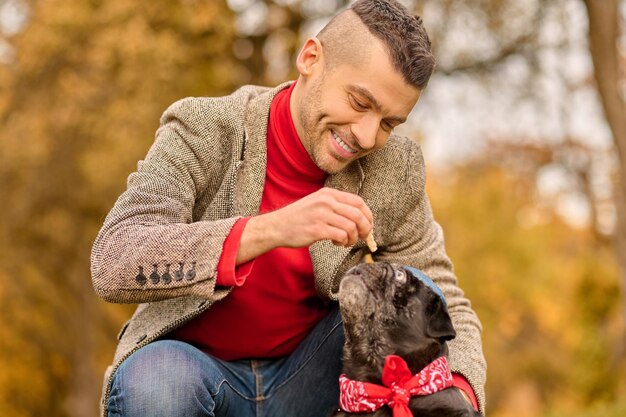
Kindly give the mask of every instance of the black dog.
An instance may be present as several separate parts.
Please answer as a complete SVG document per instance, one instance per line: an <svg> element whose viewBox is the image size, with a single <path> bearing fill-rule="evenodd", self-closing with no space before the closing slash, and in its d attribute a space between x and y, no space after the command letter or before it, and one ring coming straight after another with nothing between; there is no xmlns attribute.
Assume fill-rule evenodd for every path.
<svg viewBox="0 0 626 417"><path fill-rule="evenodd" d="M383 385L383 370L387 355L396 355L402 358L408 366L411 375L415 375L438 358L447 356L448 350L446 342L456 336L443 296L438 288L417 271L386 263L360 264L349 271L340 282L339 299L345 334L343 372L349 380ZM463 397L458 389L447 388L428 395L409 397L408 408L414 416L427 417L469 417L480 416ZM392 417L392 410L389 405L383 405L375 411L348 412L340 410L334 413L333 417Z"/></svg>

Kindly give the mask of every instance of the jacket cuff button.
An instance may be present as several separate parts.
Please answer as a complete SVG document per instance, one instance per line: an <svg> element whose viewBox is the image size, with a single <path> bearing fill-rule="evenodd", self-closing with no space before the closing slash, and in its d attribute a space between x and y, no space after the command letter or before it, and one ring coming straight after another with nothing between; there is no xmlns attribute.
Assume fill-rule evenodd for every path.
<svg viewBox="0 0 626 417"><path fill-rule="evenodd" d="M153 271L150 276L151 283L157 285L160 280L160 276L157 271L157 264L153 264Z"/></svg>
<svg viewBox="0 0 626 417"><path fill-rule="evenodd" d="M143 267L141 266L139 266L139 274L135 277L135 281L140 285L144 285L147 281L147 279L144 273L143 272Z"/></svg>
<svg viewBox="0 0 626 417"><path fill-rule="evenodd" d="M166 264L166 270L162 276L161 279L164 285L165 284L169 284L172 280L172 278L170 274L170 264Z"/></svg>
<svg viewBox="0 0 626 417"><path fill-rule="evenodd" d="M179 269L174 272L174 277L173 277L175 281L180 281L182 280L184 276L183 267L184 263L183 262L179 262Z"/></svg>
<svg viewBox="0 0 626 417"><path fill-rule="evenodd" d="M196 264L195 260L193 263L192 261L192 267L186 274L186 279L188 280L192 280L195 278L196 274L196 269L195 271Z"/></svg>

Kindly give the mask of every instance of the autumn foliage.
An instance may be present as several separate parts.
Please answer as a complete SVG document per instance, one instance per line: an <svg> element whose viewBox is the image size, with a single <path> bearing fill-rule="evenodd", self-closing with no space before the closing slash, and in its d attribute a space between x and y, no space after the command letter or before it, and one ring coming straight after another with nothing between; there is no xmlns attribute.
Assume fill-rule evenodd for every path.
<svg viewBox="0 0 626 417"><path fill-rule="evenodd" d="M223 94L248 81L266 82L273 79L261 48L270 35L250 34L247 41L234 28L237 15L225 1L192 0L135 2L118 0L0 1L0 9L17 4L24 21L20 29L0 37L0 320L0 416L97 416L103 370L112 358L117 332L134 307L107 304L97 298L91 286L89 267L90 247L106 214L125 187L125 179L151 145L161 112L180 97ZM484 325L484 346L489 366L487 391L489 415L501 417L625 415L623 364L611 355L624 324L620 313L619 274L611 243L599 238L592 227L575 228L537 198L536 184L530 177L486 157L430 175L429 190L436 217L445 229L447 246L460 280ZM281 16L291 33L288 49L307 16L282 2L266 2ZM253 50L242 59L241 46ZM584 411L597 406L600 411Z"/></svg>

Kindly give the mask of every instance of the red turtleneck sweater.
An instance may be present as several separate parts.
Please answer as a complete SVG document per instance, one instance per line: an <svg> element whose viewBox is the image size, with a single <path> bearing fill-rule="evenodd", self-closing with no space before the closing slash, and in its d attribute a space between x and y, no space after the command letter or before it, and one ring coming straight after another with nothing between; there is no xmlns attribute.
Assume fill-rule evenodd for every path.
<svg viewBox="0 0 626 417"><path fill-rule="evenodd" d="M223 251L218 265L217 286L235 286L229 296L213 305L210 309L173 332L172 338L190 343L223 360L234 360L246 358L274 358L290 355L317 323L328 313L328 309L315 290L313 270L308 248L277 248L259 256L254 260L236 267L235 262L243 230L249 218L243 218L236 222L224 244ZM327 175L316 166L301 143L292 120L289 103L294 85L278 93L271 104L267 136L267 164L264 189L260 209L260 214L278 209L322 188ZM460 374L453 374L454 385L467 393L477 409L477 400L469 383Z"/></svg>
<svg viewBox="0 0 626 417"><path fill-rule="evenodd" d="M194 344L203 350L224 360L234 360L244 358L271 358L289 355L321 319L328 313L328 309L315 290L313 270L308 248L276 248L239 267L235 267L235 260L244 227L248 219L241 219L236 223L224 244L224 249L218 266L217 285L235 285L231 294L223 300L215 303L209 310L174 332L173 337ZM289 102L293 86L277 94L271 105L267 137L267 165L264 190L260 207L260 214L281 208L323 187L327 175L316 166L299 140L291 116Z"/></svg>

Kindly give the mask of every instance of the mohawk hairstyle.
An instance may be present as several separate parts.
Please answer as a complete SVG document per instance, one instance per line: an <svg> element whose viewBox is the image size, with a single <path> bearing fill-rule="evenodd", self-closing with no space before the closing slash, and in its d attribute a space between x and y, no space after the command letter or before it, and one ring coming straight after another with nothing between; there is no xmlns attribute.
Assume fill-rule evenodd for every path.
<svg viewBox="0 0 626 417"><path fill-rule="evenodd" d="M350 7L373 35L382 41L387 48L393 65L403 76L408 83L420 89L425 88L435 67L435 61L430 40L419 16L414 16L402 5L394 0L358 0Z"/></svg>

